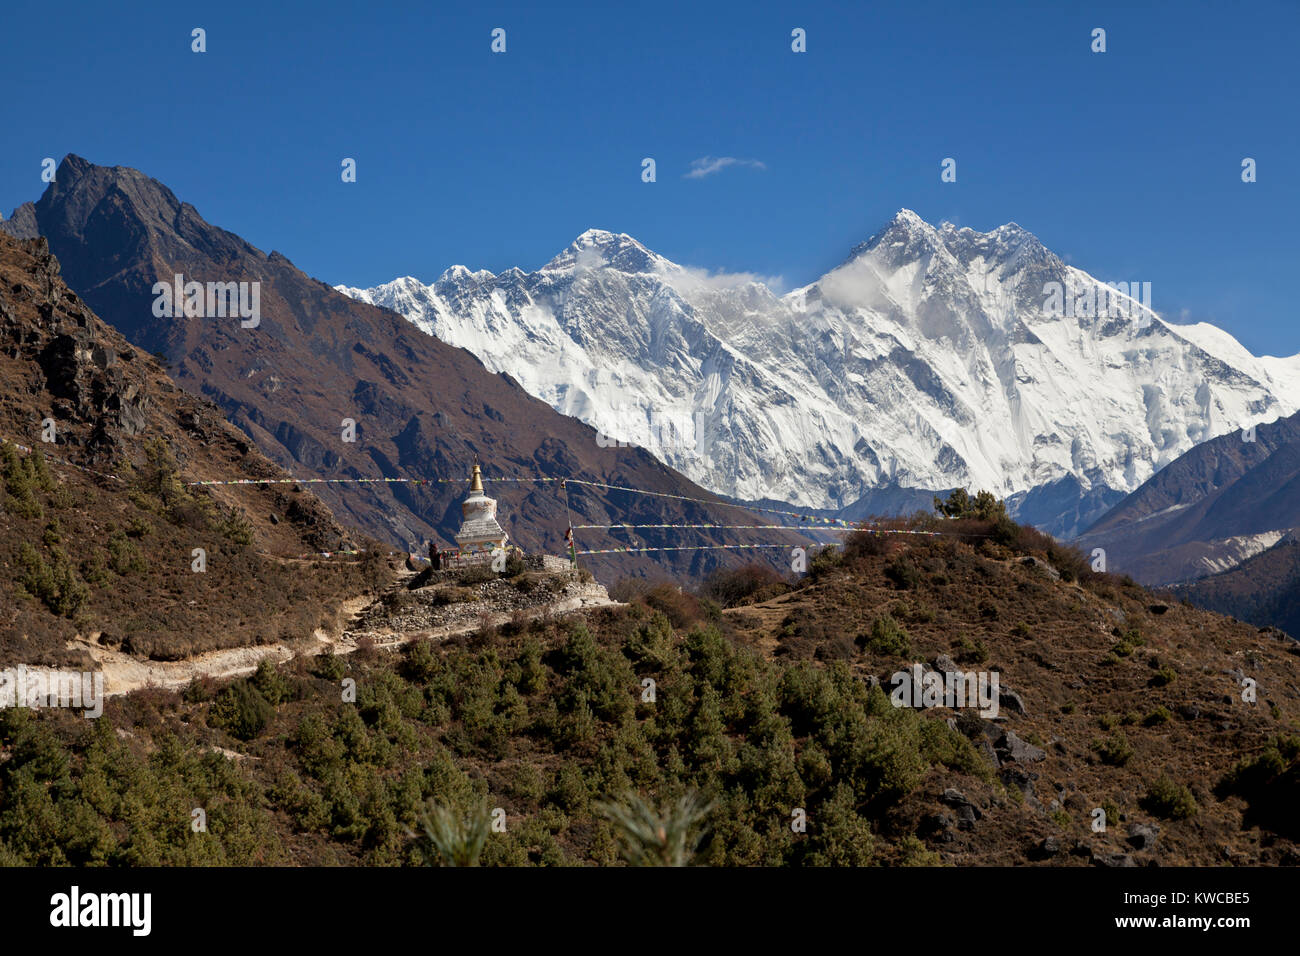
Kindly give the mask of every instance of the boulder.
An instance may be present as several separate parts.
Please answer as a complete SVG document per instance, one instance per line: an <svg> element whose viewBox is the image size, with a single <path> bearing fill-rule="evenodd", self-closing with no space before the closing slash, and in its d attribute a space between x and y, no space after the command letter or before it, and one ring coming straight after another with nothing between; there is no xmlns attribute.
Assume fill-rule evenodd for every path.
<svg viewBox="0 0 1300 956"><path fill-rule="evenodd" d="M1040 841L1032 850L1030 854L1031 858L1042 860L1053 858L1061 852L1061 847L1059 839L1053 836L1049 836Z"/></svg>
<svg viewBox="0 0 1300 956"><path fill-rule="evenodd" d="M1012 730L1005 730L1000 739L994 743L994 748L1003 761L1011 761L1021 764L1043 761L1047 755L1044 750L1029 743L1020 738Z"/></svg>
<svg viewBox="0 0 1300 956"><path fill-rule="evenodd" d="M1054 580L1060 580L1060 574L1056 569L1046 562L1039 560L1031 556L1026 556L1020 559L1020 563L1037 571Z"/></svg>
<svg viewBox="0 0 1300 956"><path fill-rule="evenodd" d="M1026 715L1027 711L1022 698L1017 694L1013 692L1004 690L1000 690L999 695L999 709L1007 709L1019 715Z"/></svg>
<svg viewBox="0 0 1300 956"><path fill-rule="evenodd" d="M954 660L948 655L944 654L940 654L935 658L934 665L934 669L941 673L947 673L960 672L960 669Z"/></svg>
<svg viewBox="0 0 1300 956"><path fill-rule="evenodd" d="M1159 830L1158 824L1133 823L1129 825L1127 842L1137 850L1151 849L1155 846Z"/></svg>

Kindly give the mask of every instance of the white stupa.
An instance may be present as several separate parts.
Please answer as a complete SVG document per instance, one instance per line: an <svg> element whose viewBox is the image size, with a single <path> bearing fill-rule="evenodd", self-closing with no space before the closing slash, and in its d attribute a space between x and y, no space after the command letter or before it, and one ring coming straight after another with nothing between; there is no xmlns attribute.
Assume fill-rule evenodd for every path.
<svg viewBox="0 0 1300 956"><path fill-rule="evenodd" d="M462 503L462 524L455 538L461 552L490 552L497 548L505 548L508 536L497 521L497 501L484 495L480 468L476 461L474 466L470 493Z"/></svg>

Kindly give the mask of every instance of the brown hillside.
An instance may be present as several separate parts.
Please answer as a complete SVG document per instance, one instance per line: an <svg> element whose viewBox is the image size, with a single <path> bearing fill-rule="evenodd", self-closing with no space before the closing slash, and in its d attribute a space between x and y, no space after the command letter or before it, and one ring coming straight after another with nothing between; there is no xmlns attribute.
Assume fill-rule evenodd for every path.
<svg viewBox="0 0 1300 956"><path fill-rule="evenodd" d="M1003 695L1013 693L1024 709L1005 699L995 722L941 708L928 713L935 719L949 719L999 765L993 780L958 779L939 771L890 813L888 829L919 833L952 864L1015 864L1041 859L1062 863L1229 865L1251 863L1300 863L1295 825L1272 820L1273 830L1252 828L1248 804L1235 796L1220 800L1214 789L1240 760L1260 756L1274 739L1300 730L1300 645L1274 629L1255 627L1159 597L1123 578L1091 574L1082 560L1073 563L1081 580L1063 581L1046 556L984 543L896 538L886 543L873 538L861 549L780 597L725 612L736 639L772 657L842 662L864 681L878 680L889 689L891 675L921 661L929 670L945 654L964 671L997 671ZM1144 798L1162 775L1191 791L1199 810L1188 819L1163 819ZM995 748L997 725L1042 751L1041 759L1015 759ZM905 647L892 651L873 642L872 624L886 615L902 626ZM1156 848L1138 850L1127 842L1131 823L1160 825ZM956 787L980 810L979 818L962 825L962 802L942 797L946 788ZM1104 834L1090 832L1091 810L1109 808L1110 825ZM1257 681L1257 702L1243 702L1242 677Z"/></svg>
<svg viewBox="0 0 1300 956"><path fill-rule="evenodd" d="M266 253L203 218L162 184L131 168L99 166L69 154L41 199L14 216L15 230L38 230L61 260L68 281L102 317L143 350L167 354L179 385L211 400L273 460L296 475L335 478L452 478L449 484L335 484L316 486L325 502L343 520L395 546L410 547L432 539L449 546L460 523L459 503L476 456L489 476L574 476L656 492L717 499L637 448L599 448L594 430L534 399L508 377L490 374L475 356L423 333L395 312L357 302L299 271L281 252ZM759 523L744 511L573 485L569 491L574 524ZM562 553L567 520L564 497L554 483L500 483L490 485L512 538L527 550ZM260 323L248 329L236 318L156 317L154 283L171 283L176 273L196 282L260 282ZM594 556L588 564L605 580L656 572L692 577L731 557L724 552L682 551L645 556ZM781 537L723 530L694 534L687 541L653 529L633 539L627 532L580 531L579 548L781 541ZM355 421L356 442L343 441L342 420ZM229 478L230 469L214 469L200 478Z"/></svg>
<svg viewBox="0 0 1300 956"><path fill-rule="evenodd" d="M776 582L763 570L748 576L767 600L726 610L667 586L650 589L627 605L588 610L567 618L535 617L453 638L299 659L222 687L199 679L183 693L146 691L110 701L100 722L65 713L0 712L0 859L28 863L424 864L440 859L422 833L430 806L503 810L509 825L484 843L483 865L617 864L620 838L601 812L601 802L639 792L660 806L692 789L708 801L698 862L719 865L1293 865L1300 861L1294 809L1300 786L1299 665L1294 642L1160 598L1124 580L1090 574L1085 562L1021 529L1009 548L992 543L993 527L947 526L991 535L989 539L867 539L850 543L846 558L820 557L800 583ZM1001 676L1001 712L990 722L967 710L895 708L873 683L916 661L935 662L946 668L995 671ZM173 818L197 790L209 794L210 838L195 842L183 828L147 824ZM47 793L54 827L35 827L22 809ZM63 769L40 757L52 745L67 748ZM340 702L339 681L356 680L356 703ZM1255 704L1241 699L1245 675L1259 682ZM384 601L394 619L408 614L403 600ZM1104 833L1091 828L1097 807L1108 815ZM161 768L156 788L132 783ZM795 810L807 814L804 832L790 827ZM742 580L722 589L743 601ZM654 701L643 696L647 678L658 687ZM219 773L220 791L202 788Z"/></svg>
<svg viewBox="0 0 1300 956"><path fill-rule="evenodd" d="M0 504L0 663L48 663L85 661L74 639L166 660L199 651L309 635L321 623L331 623L340 600L365 589L359 564L307 568L278 557L358 546L367 539L348 534L313 495L293 485L237 486L195 492L181 483L195 475L235 472L276 479L285 476L210 404L173 385L158 363L99 320L61 280L59 265L43 239L19 240L0 233L0 439ZM192 571L194 548L206 550L207 571ZM42 421L52 418L57 442L42 442Z"/></svg>

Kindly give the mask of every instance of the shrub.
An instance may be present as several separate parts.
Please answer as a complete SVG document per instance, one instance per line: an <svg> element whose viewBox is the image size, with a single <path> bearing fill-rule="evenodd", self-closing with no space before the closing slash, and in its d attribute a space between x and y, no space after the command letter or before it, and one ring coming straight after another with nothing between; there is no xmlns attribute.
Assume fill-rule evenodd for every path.
<svg viewBox="0 0 1300 956"><path fill-rule="evenodd" d="M1165 706L1158 706L1142 720L1143 725L1149 727L1154 727L1168 722L1173 718L1171 713Z"/></svg>
<svg viewBox="0 0 1300 956"><path fill-rule="evenodd" d="M1109 827L1121 822L1124 818L1118 806L1111 799L1106 799L1101 802L1100 807L1104 811L1106 825Z"/></svg>
<svg viewBox="0 0 1300 956"><path fill-rule="evenodd" d="M53 481L48 471L43 455L36 452L21 457L13 444L0 442L0 472L3 476L5 489L10 497L5 503L5 510L19 517L39 519L43 516L43 509L36 493L41 490L50 491L53 487Z"/></svg>
<svg viewBox="0 0 1300 956"><path fill-rule="evenodd" d="M961 663L983 664L988 660L990 655L987 647L981 639L971 639L963 636L956 645L957 652L956 660Z"/></svg>
<svg viewBox="0 0 1300 956"><path fill-rule="evenodd" d="M291 698L293 694L293 689L288 679L280 673L276 666L269 657L264 657L259 663L255 672L250 681L259 693L272 705L277 705Z"/></svg>
<svg viewBox="0 0 1300 956"><path fill-rule="evenodd" d="M338 681L346 674L347 668L342 656L335 653L332 648L329 652L316 655L314 659L314 666L312 671L316 676L328 681Z"/></svg>
<svg viewBox="0 0 1300 956"><path fill-rule="evenodd" d="M384 594L381 600L384 607L391 612L396 612L413 605L416 601L415 597L408 591L400 587Z"/></svg>
<svg viewBox="0 0 1300 956"><path fill-rule="evenodd" d="M808 562L808 575L815 579L828 572L842 565L844 558L844 552L836 545L826 545L816 552Z"/></svg>
<svg viewBox="0 0 1300 956"><path fill-rule="evenodd" d="M887 562L884 568L884 576L897 588L903 590L915 589L921 583L921 574L911 561L906 557L899 555Z"/></svg>
<svg viewBox="0 0 1300 956"><path fill-rule="evenodd" d="M1198 810L1197 804L1190 790L1184 785L1177 784L1168 777L1163 775L1148 788L1141 802L1142 808L1155 815L1169 819L1186 819L1196 814Z"/></svg>
<svg viewBox="0 0 1300 956"><path fill-rule="evenodd" d="M692 791L657 810L638 795L632 793L619 802L597 803L596 812L612 824L619 839L624 860L631 866L687 866L694 862L700 846L708 832L706 821L713 805Z"/></svg>
<svg viewBox="0 0 1300 956"><path fill-rule="evenodd" d="M1175 670L1168 666L1161 666L1151 678L1149 684L1154 687L1158 687L1165 686L1175 681L1177 674Z"/></svg>
<svg viewBox="0 0 1300 956"><path fill-rule="evenodd" d="M126 532L130 537L139 539L147 536L153 532L153 527L147 522L137 516L133 516L128 522Z"/></svg>
<svg viewBox="0 0 1300 956"><path fill-rule="evenodd" d="M448 586L435 589L428 600L432 606L445 606L451 604L468 602L476 600L478 596L476 592L466 587Z"/></svg>
<svg viewBox="0 0 1300 956"><path fill-rule="evenodd" d="M496 579L497 575L492 569L490 563L471 566L460 571L457 576L457 582L464 586L476 586Z"/></svg>
<svg viewBox="0 0 1300 956"><path fill-rule="evenodd" d="M223 730L240 740L250 740L260 734L274 715L274 708L258 690L246 680L238 680L221 691L214 701L208 716L208 723L212 726Z"/></svg>
<svg viewBox="0 0 1300 956"><path fill-rule="evenodd" d="M109 567L120 576L144 572L147 567L145 560L134 542L129 539L126 532L115 528L110 534L107 546Z"/></svg>
<svg viewBox="0 0 1300 956"><path fill-rule="evenodd" d="M674 628L683 629L702 617L702 609L699 599L693 595L682 591L679 587L668 582L663 582L652 587L642 595L642 599L647 606L666 615Z"/></svg>
<svg viewBox="0 0 1300 956"><path fill-rule="evenodd" d="M1221 799L1234 794L1246 800L1249 806L1246 824L1252 826L1259 824L1295 839L1300 838L1300 824L1295 809L1300 799L1300 735L1280 735L1271 739L1257 756L1242 759L1214 788Z"/></svg>
<svg viewBox="0 0 1300 956"><path fill-rule="evenodd" d="M909 634L888 614L874 620L869 634L859 638L859 643L874 653L889 656L904 656L911 653Z"/></svg>
<svg viewBox="0 0 1300 956"><path fill-rule="evenodd" d="M786 582L772 567L756 563L750 563L740 568L714 570L704 582L700 593L726 607L733 607L765 600L788 589Z"/></svg>
<svg viewBox="0 0 1300 956"><path fill-rule="evenodd" d="M92 554L90 558L83 562L80 568L81 577L87 584L99 587L106 586L111 580L103 554L97 551Z"/></svg>
<svg viewBox="0 0 1300 956"><path fill-rule="evenodd" d="M890 552L893 540L889 536L873 530L855 530L848 535L845 540L844 555L846 560L855 560L862 557L875 556L882 556Z"/></svg>
<svg viewBox="0 0 1300 956"><path fill-rule="evenodd" d="M441 860L443 865L454 867L477 866L491 831L491 815L485 803L477 800L462 800L457 802L428 804L419 818L424 837L433 858Z"/></svg>
<svg viewBox="0 0 1300 956"><path fill-rule="evenodd" d="M938 852L930 849L915 835L909 834L900 841L900 848L901 854L900 865L906 867L935 867L941 865L941 858Z"/></svg>
<svg viewBox="0 0 1300 956"><path fill-rule="evenodd" d="M233 509L222 518L218 526L218 530L224 537L238 548L246 549L252 546L254 539L254 532L253 527L241 510Z"/></svg>
<svg viewBox="0 0 1300 956"><path fill-rule="evenodd" d="M27 542L23 542L19 549L18 563L22 570L21 583L25 590L44 603L51 612L71 618L81 609L89 591L73 568L66 554L56 546L50 549L52 563L47 563L38 551Z"/></svg>
<svg viewBox="0 0 1300 956"><path fill-rule="evenodd" d="M182 699L188 703L196 704L205 702L212 699L215 693L215 680L205 675L199 675L194 678L182 693Z"/></svg>
<svg viewBox="0 0 1300 956"><path fill-rule="evenodd" d="M1000 517L1006 517L1005 504L989 491L979 491L973 500L964 488L958 488L950 493L945 502L936 496L934 500L934 507L937 514L950 518L995 521Z"/></svg>
<svg viewBox="0 0 1300 956"><path fill-rule="evenodd" d="M1103 740L1097 740L1093 742L1092 749L1103 763L1112 766L1124 766L1132 758L1134 751L1126 737L1121 733L1116 733Z"/></svg>

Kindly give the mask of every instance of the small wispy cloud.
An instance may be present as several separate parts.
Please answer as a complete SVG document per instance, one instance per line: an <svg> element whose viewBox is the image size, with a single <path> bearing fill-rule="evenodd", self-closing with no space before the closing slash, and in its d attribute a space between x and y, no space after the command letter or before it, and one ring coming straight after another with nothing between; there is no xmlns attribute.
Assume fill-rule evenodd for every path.
<svg viewBox="0 0 1300 956"><path fill-rule="evenodd" d="M766 165L758 160L733 157L717 157L705 156L691 161L689 170L682 178L700 179L719 172L731 166L747 166L759 169L767 169Z"/></svg>
<svg viewBox="0 0 1300 956"><path fill-rule="evenodd" d="M783 276L769 276L748 272L737 272L713 271L703 268L670 264L658 270L662 278L677 292L689 300L693 295L737 288L752 283L760 283L777 295L781 294L784 288Z"/></svg>

